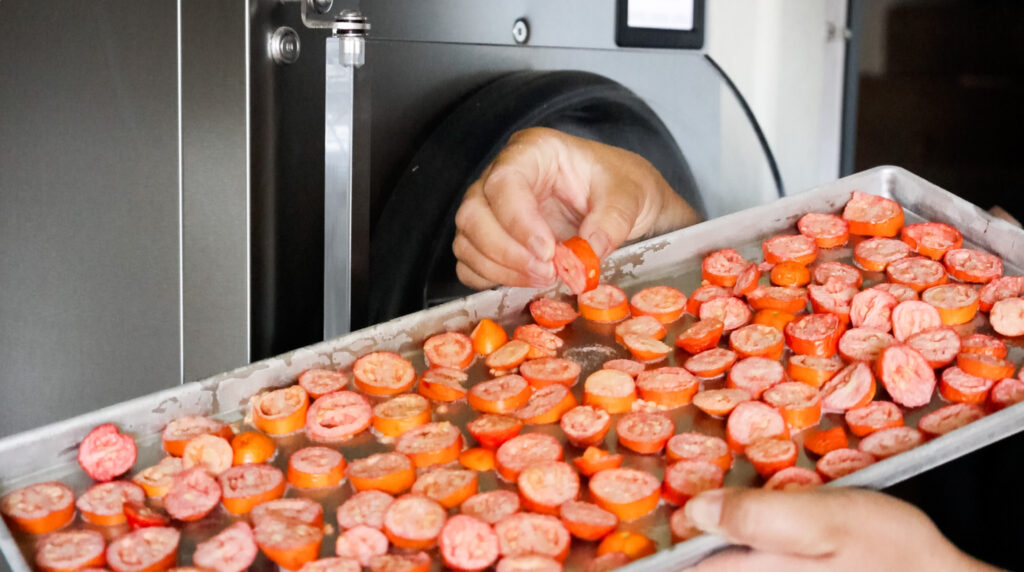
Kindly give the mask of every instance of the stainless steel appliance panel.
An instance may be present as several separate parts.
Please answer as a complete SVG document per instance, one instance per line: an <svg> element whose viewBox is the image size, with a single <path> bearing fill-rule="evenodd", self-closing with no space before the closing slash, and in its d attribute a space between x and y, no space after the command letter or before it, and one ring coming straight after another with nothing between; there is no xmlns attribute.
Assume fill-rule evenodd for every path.
<svg viewBox="0 0 1024 572"><path fill-rule="evenodd" d="M0 1L0 378L6 398L0 400L0 434L10 434L180 383L178 133L176 4L162 0L62 2Z"/></svg>

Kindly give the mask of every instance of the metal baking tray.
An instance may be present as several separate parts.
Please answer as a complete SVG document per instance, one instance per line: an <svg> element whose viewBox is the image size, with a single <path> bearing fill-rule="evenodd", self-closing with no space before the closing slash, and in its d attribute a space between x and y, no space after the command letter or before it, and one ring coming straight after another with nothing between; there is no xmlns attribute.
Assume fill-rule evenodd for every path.
<svg viewBox="0 0 1024 572"><path fill-rule="evenodd" d="M75 462L79 441L98 423L113 422L136 437L140 453L133 474L162 457L159 433L169 420L188 414L214 415L240 429L249 397L268 387L290 385L304 369L316 367L349 370L356 357L373 350L400 351L422 370L421 341L442 330L468 331L480 318L493 318L509 328L528 321L527 303L539 294L565 296L565 292L500 287L256 363L198 382L188 383L0 440L0 493L43 480L62 480L79 494L92 483ZM898 167L878 167L776 202L725 216L621 249L604 260L602 280L623 287L630 294L651 284L669 284L689 293L700 283L700 261L709 251L732 246L751 259L760 259L760 240L792 229L803 212L837 212L855 189L896 199L907 210L907 223L927 220L947 222L962 230L966 244L1002 256L1006 274L1021 274L1024 267L1024 231ZM1007 408L910 451L875 464L828 485L884 488L1024 429L1024 404ZM622 527L645 532L658 544L658 553L628 565L627 570L681 570L727 545L721 538L705 536L672 546L667 520L672 507L663 505L650 515ZM579 320L562 331L568 348L563 355L582 364L581 380L608 359L629 356L613 339L610 329ZM0 548L13 571L30 570L33 537L13 533L0 520ZM725 424L688 406L671 411L678 432L694 429L722 436ZM217 510L210 517L184 527L182 554L234 518ZM367 432L337 447L349 458L389 449L390 445ZM307 495L325 503L325 521L334 524L334 508L352 493L347 485L333 491L305 493L289 488L287 496ZM434 406L434 420L449 419L462 427L474 414L465 402ZM763 482L742 457L726 475L726 485L759 485ZM624 452L626 466L640 467L661 477L664 467L661 457ZM597 544L576 541L566 564L566 570L580 569L593 554ZM278 439L279 453L272 463L284 468L289 453L307 444L303 435ZM943 405L936 395L930 405L906 413L906 424L914 426L922 414ZM1024 360L1022 339L1008 340L1015 364ZM849 260L850 248L823 251L822 259ZM488 474L481 475L480 490L509 486ZM471 383L488 378L484 366L479 361L469 369ZM987 321L980 316L961 331L986 331ZM669 339L694 320L689 315L669 328ZM548 432L566 441L556 426L531 426L525 430ZM276 567L261 556L252 569L273 571ZM333 554L334 533L325 538L322 555ZM841 422L841 415L825 415L822 427ZM614 451L617 447L613 429L604 443ZM814 468L802 450L798 465ZM678 350L665 366L687 356ZM578 399L582 394L582 382L573 389ZM567 455L579 453L567 443ZM866 273L867 282L882 277Z"/></svg>

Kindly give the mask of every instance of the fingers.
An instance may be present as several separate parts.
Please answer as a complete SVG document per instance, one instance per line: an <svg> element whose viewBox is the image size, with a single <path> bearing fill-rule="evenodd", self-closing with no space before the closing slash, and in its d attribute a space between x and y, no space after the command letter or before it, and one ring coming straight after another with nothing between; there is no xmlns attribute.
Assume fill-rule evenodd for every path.
<svg viewBox="0 0 1024 572"><path fill-rule="evenodd" d="M592 192L591 211L583 220L579 230L580 236L587 240L598 256L604 258L629 238L641 213L643 194L640 190L620 188L614 191L604 192Z"/></svg>
<svg viewBox="0 0 1024 572"><path fill-rule="evenodd" d="M478 182L471 187L456 215L457 234L452 247L457 259L464 267L459 275L464 284L474 288L487 288L496 283L517 286L545 286L553 283L555 276L553 263L540 261L523 245L509 235L497 220L494 212L483 197L481 186ZM472 270L472 276L466 270Z"/></svg>
<svg viewBox="0 0 1024 572"><path fill-rule="evenodd" d="M840 495L823 492L804 493L796 492L782 492L735 488L709 491L690 500L686 506L686 515L702 530L718 534L732 542L768 552L813 557L825 556L836 552L848 514L841 507L845 502Z"/></svg>

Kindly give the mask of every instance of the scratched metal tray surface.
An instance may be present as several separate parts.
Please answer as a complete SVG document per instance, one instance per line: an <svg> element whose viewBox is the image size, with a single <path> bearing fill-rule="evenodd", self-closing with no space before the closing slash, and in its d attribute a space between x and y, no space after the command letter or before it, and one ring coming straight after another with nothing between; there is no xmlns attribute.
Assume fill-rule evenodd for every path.
<svg viewBox="0 0 1024 572"><path fill-rule="evenodd" d="M372 350L392 350L409 357L421 372L425 364L419 347L428 336L447 329L468 332L481 318L494 318L509 329L530 319L525 305L538 294L537 290L504 288L485 292L253 364L199 382L189 383L0 440L0 493L43 480L62 480L80 494L92 483L76 464L77 443L98 423L113 422L137 438L140 454L131 475L161 458L159 432L169 420L188 414L208 414L231 423L237 431L246 428L243 419L248 398L266 388L292 384L300 372L313 366L350 371L355 358ZM623 287L629 295L654 283L672 285L688 293L700 284L700 260L710 251L731 246L749 258L760 260L760 240L784 231L794 232L795 221L805 212L838 212L854 189L894 198L907 209L907 223L928 220L951 223L963 231L965 244L1001 255L1007 274L1021 274L1024 267L1024 231L991 216L975 206L898 167L879 167L772 203L719 218L618 250L604 261L602 280ZM884 488L1024 429L1024 404L1002 410L906 453L880 462L831 484ZM727 545L720 538L707 536L672 545L667 519L673 507L662 505L652 514L621 527L645 533L657 542L659 552L629 565L625 570L681 570ZM567 350L562 354L582 365L581 380L610 358L629 356L615 341L610 328L579 320L562 331ZM12 570L30 570L34 538L11 531L0 521L0 548ZM184 526L179 566L189 563L192 549L233 519L220 509L204 520ZM722 437L725 423L688 406L670 412L678 432L696 430ZM334 509L353 493L347 484L333 490L305 492L289 487L287 497L304 495L324 503L326 523L335 525ZM389 449L394 445L366 432L336 447L349 459ZM475 414L464 401L434 406L434 420L450 420L462 428ZM747 461L739 457L726 477L726 485L759 485L764 483ZM625 465L647 470L661 478L665 466L661 456L624 452ZM302 434L278 439L278 453L271 463L284 469L289 453L309 443ZM566 563L566 570L580 570L594 554L596 543L576 542ZM906 424L915 426L921 415L943 405L937 395L930 405L906 412ZM490 473L480 476L480 490L511 487ZM822 251L821 260L850 260L850 247ZM1012 338L1010 359L1019 365L1024 359L1024 340ZM982 316L959 328L961 333L987 331L987 321ZM478 361L469 370L471 384L488 378L484 365ZM668 340L695 320L688 315L669 327ZM525 430L547 432L566 443L558 426L531 426ZM335 533L326 536L321 555L333 555ZM273 571L276 567L260 555L252 569ZM660 365L674 365L688 356L678 350ZM840 415L825 415L820 426L843 423ZM611 450L618 449L613 429L604 443ZM802 452L798 464L813 469L813 461ZM865 273L867 282L882 280L881 274ZM566 442L567 457L581 453ZM572 391L581 399L583 383L577 383ZM722 380L706 382L705 387L719 386ZM539 293L565 297L564 291ZM107 529L109 537L124 531ZM800 444L801 432L793 437Z"/></svg>

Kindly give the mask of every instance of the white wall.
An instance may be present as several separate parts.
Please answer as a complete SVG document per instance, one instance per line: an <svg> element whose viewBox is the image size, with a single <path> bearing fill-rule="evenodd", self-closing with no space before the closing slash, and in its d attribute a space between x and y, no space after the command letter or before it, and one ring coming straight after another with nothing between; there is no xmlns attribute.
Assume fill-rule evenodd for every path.
<svg viewBox="0 0 1024 572"><path fill-rule="evenodd" d="M840 156L843 65L846 47L842 32L846 18L846 0L707 0L707 51L731 78L750 105L778 162L784 185L789 194L838 178ZM745 140L748 136L739 132L731 136L729 129L744 130L742 118L729 118L728 113L736 108L722 101L728 116L723 118L723 145L731 145L730 140ZM838 32L830 40L829 21Z"/></svg>

